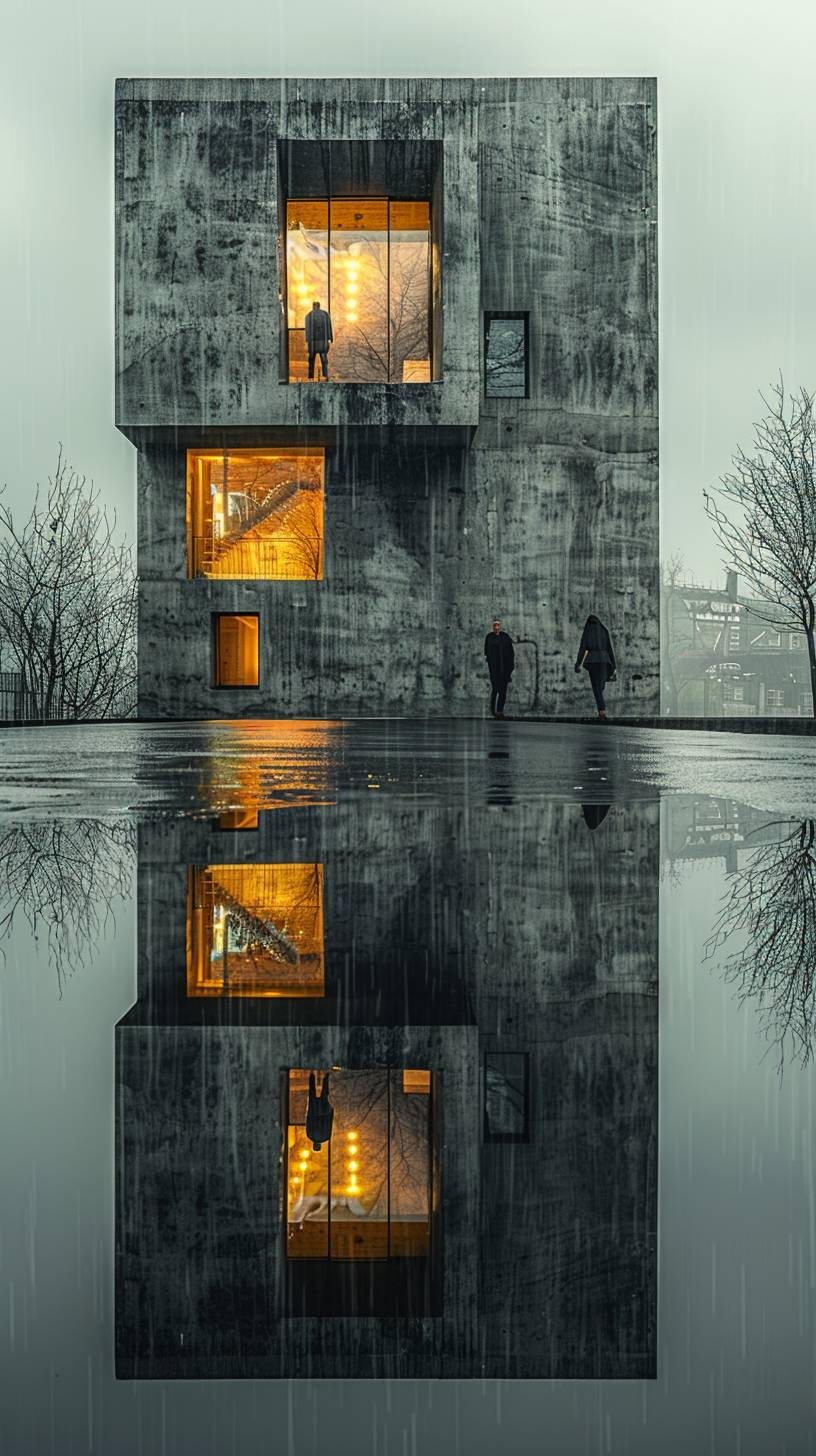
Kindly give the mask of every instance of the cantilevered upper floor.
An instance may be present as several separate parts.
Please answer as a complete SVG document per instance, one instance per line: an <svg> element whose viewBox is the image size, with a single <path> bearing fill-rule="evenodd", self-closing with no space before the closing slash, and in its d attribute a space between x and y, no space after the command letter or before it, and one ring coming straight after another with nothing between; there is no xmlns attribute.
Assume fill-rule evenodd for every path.
<svg viewBox="0 0 816 1456"><path fill-rule="evenodd" d="M146 429L185 427L476 426L490 398L512 397L520 408L615 417L653 416L655 387L655 92L653 80L127 79L116 86L116 424L135 439ZM316 303L331 322L327 380L316 337L307 321Z"/></svg>

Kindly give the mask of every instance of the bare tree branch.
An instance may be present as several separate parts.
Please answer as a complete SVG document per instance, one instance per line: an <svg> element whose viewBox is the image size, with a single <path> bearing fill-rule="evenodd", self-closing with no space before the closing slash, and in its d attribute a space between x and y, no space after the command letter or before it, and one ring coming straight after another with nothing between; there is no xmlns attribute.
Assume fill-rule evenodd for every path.
<svg viewBox="0 0 816 1456"><path fill-rule="evenodd" d="M9 507L0 500L0 639L21 679L25 715L45 720L131 716L135 710L136 664L136 582L131 549L125 542L118 543L116 516L101 505L99 492L67 464L60 445L56 469L45 490L37 487L29 517L19 525Z"/></svg>
<svg viewBox="0 0 816 1456"><path fill-rule="evenodd" d="M755 424L752 454L739 447L732 459L733 469L724 475L712 495L704 491L705 508L723 553L724 565L736 569L757 599L750 609L758 619L805 633L809 657L813 710L816 717L816 524L816 421L814 417L814 395L802 388L787 401L781 376L768 397L760 396L768 414Z"/></svg>

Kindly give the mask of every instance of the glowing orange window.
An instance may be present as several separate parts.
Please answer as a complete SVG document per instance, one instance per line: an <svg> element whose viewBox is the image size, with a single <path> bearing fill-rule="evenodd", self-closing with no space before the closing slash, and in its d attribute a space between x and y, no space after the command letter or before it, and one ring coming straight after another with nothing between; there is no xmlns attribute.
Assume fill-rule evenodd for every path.
<svg viewBox="0 0 816 1456"><path fill-rule="evenodd" d="M308 864L214 865L190 868L187 921L187 995L191 997L323 997L324 989L323 865Z"/></svg>
<svg viewBox="0 0 816 1456"><path fill-rule="evenodd" d="M219 687L259 687L259 619L257 614L240 615L236 614L217 614L214 619L214 686Z"/></svg>
<svg viewBox="0 0 816 1456"><path fill-rule="evenodd" d="M321 580L323 576L324 518L324 449L315 447L277 447L268 449L194 450L187 451L187 517L190 576L226 579L266 579Z"/></svg>

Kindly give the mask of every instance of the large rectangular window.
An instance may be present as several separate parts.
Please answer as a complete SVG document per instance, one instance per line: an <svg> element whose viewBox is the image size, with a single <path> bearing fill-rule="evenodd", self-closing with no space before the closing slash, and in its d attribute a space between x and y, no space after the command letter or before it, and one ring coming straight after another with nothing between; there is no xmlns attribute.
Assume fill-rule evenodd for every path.
<svg viewBox="0 0 816 1456"><path fill-rule="evenodd" d="M325 356L329 379L339 382L425 383L431 379L432 263L430 203L426 200L345 197L294 199L287 202L287 298L290 383L322 377L323 361L316 345L333 336ZM309 350L307 316L320 306Z"/></svg>
<svg viewBox="0 0 816 1456"><path fill-rule="evenodd" d="M529 395L529 315L522 312L507 313L487 312L485 318L484 350L485 396L489 398L523 398Z"/></svg>
<svg viewBox="0 0 816 1456"><path fill-rule="evenodd" d="M283 447L264 450L188 450L187 515L189 543L189 575L213 578L319 580L323 578L324 504L324 453L321 447Z"/></svg>
<svg viewBox="0 0 816 1456"><path fill-rule="evenodd" d="M192 997L320 997L324 995L323 865L286 863L282 864L215 865L191 867L189 874L187 920L187 996Z"/></svg>
<svg viewBox="0 0 816 1456"><path fill-rule="evenodd" d="M431 1222L431 1075L428 1071L295 1069L288 1071L287 1166L287 1251L289 1259L379 1260L423 1258L429 1255Z"/></svg>
<svg viewBox="0 0 816 1456"><path fill-rule="evenodd" d="M257 614L215 614L213 623L214 686L219 688L236 687L258 688L259 682L259 618Z"/></svg>

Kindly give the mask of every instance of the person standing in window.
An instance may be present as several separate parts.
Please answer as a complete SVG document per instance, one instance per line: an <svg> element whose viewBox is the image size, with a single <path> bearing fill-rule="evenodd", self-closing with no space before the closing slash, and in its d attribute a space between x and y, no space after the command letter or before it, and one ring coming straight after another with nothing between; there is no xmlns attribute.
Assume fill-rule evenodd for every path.
<svg viewBox="0 0 816 1456"><path fill-rule="evenodd" d="M510 636L502 630L501 622L498 618L493 621L491 632L486 635L484 647L491 682L490 709L492 715L497 718L504 718L503 710L506 699L508 687L514 667L514 648Z"/></svg>
<svg viewBox="0 0 816 1456"><path fill-rule="evenodd" d="M315 1073L311 1072L309 1078L305 1129L306 1135L311 1141L315 1151L319 1151L323 1143L330 1141L332 1132L334 1109L329 1099L329 1073L324 1075L319 1096L317 1095Z"/></svg>
<svg viewBox="0 0 816 1456"><path fill-rule="evenodd" d="M616 674L616 662L610 635L606 627L595 614L590 614L587 619L582 634L575 666L576 674L584 667L589 675L594 697L597 705L599 719L606 721L606 708L604 696L604 688L607 682L614 679Z"/></svg>
<svg viewBox="0 0 816 1456"><path fill-rule="evenodd" d="M328 352L333 339L333 333L330 313L321 308L319 301L314 301L310 312L305 317L305 339L308 356L308 378L313 380L316 355L320 358L323 378L328 380Z"/></svg>

